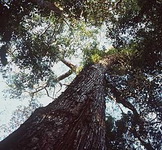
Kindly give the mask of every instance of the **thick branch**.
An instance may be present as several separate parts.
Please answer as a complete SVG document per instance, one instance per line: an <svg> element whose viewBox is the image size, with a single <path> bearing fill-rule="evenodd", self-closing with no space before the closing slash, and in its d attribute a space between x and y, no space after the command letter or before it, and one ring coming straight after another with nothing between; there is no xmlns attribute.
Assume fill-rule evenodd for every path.
<svg viewBox="0 0 162 150"><path fill-rule="evenodd" d="M122 0L119 0L115 5L115 7L117 10L120 4L121 2L122 4Z"/></svg>
<svg viewBox="0 0 162 150"><path fill-rule="evenodd" d="M76 65L74 65L68 61L62 58L60 58L61 61L73 71L76 72L76 68L77 69Z"/></svg>
<svg viewBox="0 0 162 150"><path fill-rule="evenodd" d="M111 84L108 85L108 86L111 90L111 91L114 95L116 97L116 101L119 103L120 103L124 106L131 110L132 110L132 111L134 115L134 119L136 120L135 123L138 124L141 132L143 131L143 121L135 108L132 104L128 101L123 100L122 93L115 87ZM141 139L140 135L139 135L134 127L133 128L132 132L134 136L138 138L141 143L145 148L149 150L153 150L153 149L150 143L148 143Z"/></svg>
<svg viewBox="0 0 162 150"><path fill-rule="evenodd" d="M72 70L70 70L65 73L59 76L56 80L56 81L60 81L66 78L72 74Z"/></svg>
<svg viewBox="0 0 162 150"><path fill-rule="evenodd" d="M131 110L135 116L139 119L140 117L137 111L131 103L127 101L123 100L122 93L115 87L111 84L108 84L108 86L111 90L111 91L114 95L116 98L116 102L120 103L124 106Z"/></svg>
<svg viewBox="0 0 162 150"><path fill-rule="evenodd" d="M138 133L134 127L132 131L134 136L139 139L139 140L144 147L148 150L154 150L151 144L146 142L143 140L142 139Z"/></svg>
<svg viewBox="0 0 162 150"><path fill-rule="evenodd" d="M40 0L27 0L29 1L36 4L41 7L44 8L46 8L53 11L57 14L61 16L63 13L64 12L53 3L48 1Z"/></svg>

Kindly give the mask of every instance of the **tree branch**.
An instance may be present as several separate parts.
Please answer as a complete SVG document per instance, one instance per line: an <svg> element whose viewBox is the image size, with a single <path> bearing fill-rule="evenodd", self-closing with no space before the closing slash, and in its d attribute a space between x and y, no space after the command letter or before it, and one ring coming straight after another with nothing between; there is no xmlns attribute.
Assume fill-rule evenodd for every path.
<svg viewBox="0 0 162 150"><path fill-rule="evenodd" d="M63 14L63 10L62 10L59 8L53 3L48 1L40 0L27 0L30 2L34 3L43 8L46 8L55 12L56 14L61 16Z"/></svg>
<svg viewBox="0 0 162 150"><path fill-rule="evenodd" d="M124 106L131 110L136 117L139 118L140 118L140 117L137 111L131 103L127 101L124 101L122 95L120 91L111 84L108 84L108 89L109 87L111 91L114 95L116 99L116 102L120 103Z"/></svg>
<svg viewBox="0 0 162 150"><path fill-rule="evenodd" d="M144 129L143 121L135 108L132 104L128 101L123 100L122 93L115 87L111 84L108 84L108 88L109 87L111 91L114 95L116 99L116 102L120 103L124 106L131 110L133 112L135 121L135 124L138 124L139 126L140 131L139 132L141 131L141 133ZM138 138L141 143L146 149L153 150L153 149L150 143L148 143L141 139L140 135L139 135L134 126L133 126L132 130L131 130L134 136Z"/></svg>
<svg viewBox="0 0 162 150"><path fill-rule="evenodd" d="M26 90L25 92L29 93L30 95L34 95L34 94L39 92L43 90L45 90L47 94L48 97L52 98L49 94L47 90L47 88L49 85L48 81L47 80L46 84L43 85L38 87L39 88L34 89L36 90L32 92L30 92ZM58 82L66 78L72 74L73 72L74 71L70 70L65 73L56 78L53 82Z"/></svg>
<svg viewBox="0 0 162 150"><path fill-rule="evenodd" d="M115 8L118 9L118 8L120 4L120 2L121 4L123 0L119 0L115 5Z"/></svg>
<svg viewBox="0 0 162 150"><path fill-rule="evenodd" d="M44 88L48 97L54 100L54 97L50 96L50 95L46 87Z"/></svg>
<svg viewBox="0 0 162 150"><path fill-rule="evenodd" d="M66 78L72 74L73 72L74 71L70 70L65 73L59 76L56 80L57 82L62 80Z"/></svg>
<svg viewBox="0 0 162 150"><path fill-rule="evenodd" d="M137 139L138 137L138 139L144 147L148 150L154 150L152 146L148 141L148 143L143 140L142 139L139 134L134 127L132 130L133 134Z"/></svg>
<svg viewBox="0 0 162 150"><path fill-rule="evenodd" d="M62 58L59 58L61 61L73 71L76 72L77 66Z"/></svg>

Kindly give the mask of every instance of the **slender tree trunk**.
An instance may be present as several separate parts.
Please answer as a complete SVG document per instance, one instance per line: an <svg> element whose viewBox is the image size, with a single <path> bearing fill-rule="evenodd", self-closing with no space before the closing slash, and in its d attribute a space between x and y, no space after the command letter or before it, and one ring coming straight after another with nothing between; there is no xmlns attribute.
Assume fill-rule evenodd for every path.
<svg viewBox="0 0 162 150"><path fill-rule="evenodd" d="M0 143L0 150L85 150L105 150L105 115L104 74L107 67L111 65L115 61L114 57L109 57L103 61L85 68L75 79L63 93L53 102L46 107L37 109L25 123L20 126L20 128L10 135Z"/></svg>

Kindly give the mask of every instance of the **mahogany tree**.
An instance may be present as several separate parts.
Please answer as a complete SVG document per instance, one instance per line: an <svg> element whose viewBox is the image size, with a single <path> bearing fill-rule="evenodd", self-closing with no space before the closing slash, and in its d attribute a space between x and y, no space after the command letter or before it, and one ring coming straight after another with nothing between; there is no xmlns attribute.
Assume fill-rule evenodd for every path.
<svg viewBox="0 0 162 150"><path fill-rule="evenodd" d="M31 149L72 150L81 150L85 149L89 150L120 149L160 149L161 145L160 141L161 137L161 120L162 116L161 109L161 68L161 44L159 44L161 40L161 2L155 0L151 2L137 0L103 1L74 0L68 1L64 0L52 1L28 0L22 1L20 0L0 1L1 14L0 16L3 23L0 27L1 42L2 44L0 53L2 65L6 65L13 63L18 66L21 70L20 74L16 75L17 79L13 83L18 95L26 91L33 95L44 89L49 97L49 93L48 88L52 87L53 83L57 83L70 75L75 71L78 75L60 96L47 106L38 108L32 114L19 128L0 143L0 149L5 150L27 150ZM95 40L93 27L98 28L105 21L107 24L107 35L113 39L114 48L110 50L99 49ZM110 101L115 101L120 109L122 116L120 120L114 120L113 116L105 114L105 102ZM70 55L74 55L78 48L83 51L84 69L80 72L76 66L66 60ZM55 63L60 61L71 69L60 76L56 76L52 68ZM74 37L79 32L81 37L77 42L78 36ZM125 114L124 108L130 110ZM43 86L39 86L42 82L46 82ZM6 69L3 73L6 78ZM87 47L85 43L90 43ZM84 27L88 24L88 28Z"/></svg>

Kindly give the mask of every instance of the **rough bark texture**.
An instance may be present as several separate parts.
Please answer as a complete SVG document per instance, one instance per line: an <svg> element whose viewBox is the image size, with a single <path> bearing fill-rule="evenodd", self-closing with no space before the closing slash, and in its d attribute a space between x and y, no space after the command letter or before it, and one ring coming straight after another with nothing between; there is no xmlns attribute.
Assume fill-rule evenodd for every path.
<svg viewBox="0 0 162 150"><path fill-rule="evenodd" d="M98 64L92 65L84 69L61 95L53 102L46 107L37 109L25 123L20 126L20 128L13 133L0 143L0 150L85 150L105 150L105 110L104 79L105 65L108 66L115 61L113 57L111 58L105 60L107 61L102 61Z"/></svg>

